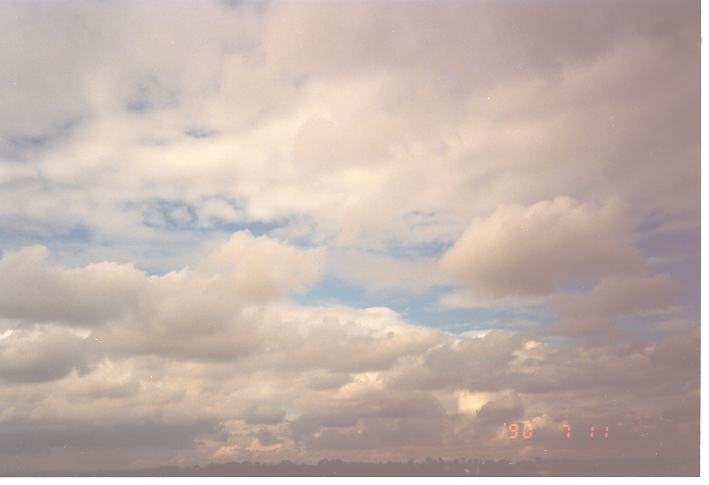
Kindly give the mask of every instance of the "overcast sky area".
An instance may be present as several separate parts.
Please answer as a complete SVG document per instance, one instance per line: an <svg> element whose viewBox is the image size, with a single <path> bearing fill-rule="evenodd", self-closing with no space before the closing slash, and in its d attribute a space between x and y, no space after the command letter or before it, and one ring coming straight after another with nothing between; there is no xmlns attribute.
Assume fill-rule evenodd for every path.
<svg viewBox="0 0 709 485"><path fill-rule="evenodd" d="M682 0L330 2L0 1L0 472L112 469L234 461L403 460L431 457L501 459L634 457L699 460L699 263L700 259L699 2ZM512 439L504 423L529 423L533 437ZM563 424L572 425L572 438L565 438Z"/></svg>

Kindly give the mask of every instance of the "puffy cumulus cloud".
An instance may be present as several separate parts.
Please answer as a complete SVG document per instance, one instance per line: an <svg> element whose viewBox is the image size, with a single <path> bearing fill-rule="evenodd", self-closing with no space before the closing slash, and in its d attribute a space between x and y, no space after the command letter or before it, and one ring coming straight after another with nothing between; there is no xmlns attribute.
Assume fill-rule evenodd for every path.
<svg viewBox="0 0 709 485"><path fill-rule="evenodd" d="M441 304L454 307L542 307L552 311L558 319L543 331L550 335L602 338L617 337L624 321L630 319L650 327L650 322L662 312L669 312L677 301L680 286L670 274L653 274L652 259L644 255L634 243L636 235L625 206L615 198L601 205L584 204L567 197L539 202L529 206L501 206L486 218L476 218L440 260L441 271L465 287L441 296ZM659 325L669 328L671 322Z"/></svg>
<svg viewBox="0 0 709 485"><path fill-rule="evenodd" d="M570 198L558 198L540 202L527 207L516 205L499 207L489 217L475 219L441 260L443 270L484 296L495 297L535 295L549 293L565 283L593 280L607 275L638 272L644 265L642 255L632 244L632 227L621 204L616 199L598 207L580 203Z"/></svg>
<svg viewBox="0 0 709 485"><path fill-rule="evenodd" d="M254 237L247 231L236 233L225 243L212 252L199 267L199 271L212 275L218 275L232 288L234 292L250 302L261 302L282 297L292 290L303 290L304 286L317 280L320 275L320 251L316 249L302 250L280 243L265 236Z"/></svg>
<svg viewBox="0 0 709 485"><path fill-rule="evenodd" d="M468 337L443 343L412 359L403 359L398 366L385 376L388 385L397 389L457 390L457 407L466 414L477 414L486 402L504 398L500 393L511 390L527 394L543 394L555 392L581 393L586 386L596 392L605 387L616 392L631 381L636 385L650 387L645 391L649 395L666 385L676 390L694 386L698 381L698 376L685 371L695 362L697 344L696 330L687 330L662 337L656 345L639 340L623 343L588 345L560 346L552 340L534 340L522 333L495 331L481 337ZM664 349L670 349L676 361L671 363L663 356ZM665 380L670 375L681 378L677 381Z"/></svg>
<svg viewBox="0 0 709 485"><path fill-rule="evenodd" d="M495 330L480 336L474 336L462 339L450 339L442 345L438 345L429 349L424 353L408 360L405 365L389 376L394 386L408 388L429 388L433 389L453 386L458 388L462 387L473 390L497 390L506 388L502 378L508 366L514 359L513 352L524 344L524 336L519 333Z"/></svg>
<svg viewBox="0 0 709 485"><path fill-rule="evenodd" d="M274 352L271 357L275 366L287 366L295 370L316 368L334 372L366 372L389 368L402 357L424 351L437 343L445 335L440 330L428 327L412 326L402 321L396 313L387 308L370 308L359 310L343 307L300 308L289 305L285 307L268 309L265 315L266 326L277 336L269 348L273 348L280 342L288 352ZM350 355L344 360L342 355Z"/></svg>
<svg viewBox="0 0 709 485"><path fill-rule="evenodd" d="M330 451L328 456L351 456L347 453L358 452L358 456L372 456L373 448L378 456L402 456L395 451L397 447L412 450L400 436L408 436L419 446L435 443L437 450L455 455L469 453L527 457L540 456L542 449L552 447L565 457L581 452L596 456L609 456L610 448L589 448L585 442L566 443L561 440L562 424L570 422L583 433L593 424L607 423L626 447L638 433L648 433L652 438L640 448L656 450L663 447L662 434L672 428L664 422L667 406L664 396L681 410L686 400L692 399L685 389L696 389L697 381L681 379L667 387L673 376L682 374L682 367L664 368L653 363L654 348L639 349L606 347L561 351L549 345L531 345L523 340L516 349L507 352L508 362L489 380L482 376L477 381L460 374L447 381L448 390L422 392L420 387L403 388L371 379L361 380L360 393L350 394L352 401L337 399L333 405L323 401L318 402L318 412L302 415L293 422L293 438L313 448ZM508 439L502 428L504 422L530 423L538 437L524 450ZM478 410L474 413L456 409L454 387L464 385L477 389L501 389L466 394L476 396ZM684 452L692 450L692 432L674 430L671 440ZM486 359L484 355L469 354L461 364L474 367ZM388 374L396 375L411 362L403 362ZM635 448L629 455L640 456L644 452ZM691 422L697 424L697 415L692 415Z"/></svg>
<svg viewBox="0 0 709 485"><path fill-rule="evenodd" d="M145 291L148 281L144 274L130 265L107 263L91 264L83 268L66 268L48 261L48 249L39 245L4 254L0 262L0 316L31 321L64 321L76 324L95 325L137 310L140 303L141 294Z"/></svg>
<svg viewBox="0 0 709 485"><path fill-rule="evenodd" d="M629 437L650 430L651 439L633 453L642 457L668 438L685 450L690 442L698 380L689 370L697 361L686 357L697 341L697 333L675 332L654 343L641 341L621 345L563 346L517 332L495 330L458 336L404 322L398 314L386 308L354 309L342 306L304 307L288 301L261 302L259 295L248 306L218 274L185 273L169 276L142 276L158 285L136 322L124 316L87 328L67 326L67 322L22 325L4 332L0 345L0 376L5 384L0 391L0 434L3 444L3 466L18 469L79 469L87 466L81 457L92 456L92 467L112 468L153 464L187 464L210 460L271 460L328 457L359 459L394 459L443 453L448 456L523 457L553 445L561 424L571 419L587 424L603 417ZM531 422L540 438L522 453L501 433L503 421ZM209 314L210 307L219 305L236 307L236 313ZM233 240L214 253L220 262L229 252ZM569 455L585 451L582 447L566 445ZM666 426L671 419L685 431ZM130 337L119 341L118 336L130 330ZM238 308L248 308L246 320ZM612 452L591 451L594 456ZM229 272L227 263L217 266Z"/></svg>
<svg viewBox="0 0 709 485"><path fill-rule="evenodd" d="M118 352L139 352L207 358L233 357L258 345L263 337L258 326L259 312L249 307L285 296L289 290L299 290L319 275L317 249L300 250L264 237L255 237L246 231L236 234L206 257L198 270L185 269L160 276L150 276L130 265L99 263L80 268L68 268L48 262L46 248L34 247L7 254L0 261L0 274L7 287L0 301L0 316L31 322L51 321L75 327L95 328L92 337L98 346ZM121 324L105 325L109 322Z"/></svg>

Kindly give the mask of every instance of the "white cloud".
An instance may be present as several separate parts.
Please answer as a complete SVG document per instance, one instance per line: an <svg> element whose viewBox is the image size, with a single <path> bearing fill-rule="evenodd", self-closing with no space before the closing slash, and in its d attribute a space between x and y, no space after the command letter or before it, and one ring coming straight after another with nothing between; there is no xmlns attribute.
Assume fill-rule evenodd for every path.
<svg viewBox="0 0 709 485"><path fill-rule="evenodd" d="M227 241L210 254L198 267L198 271L210 275L219 275L235 294L251 302L259 302L286 296L290 290L303 290L306 285L315 282L321 275L321 251L317 249L300 250L273 240L266 236L254 237L248 231L236 233Z"/></svg>

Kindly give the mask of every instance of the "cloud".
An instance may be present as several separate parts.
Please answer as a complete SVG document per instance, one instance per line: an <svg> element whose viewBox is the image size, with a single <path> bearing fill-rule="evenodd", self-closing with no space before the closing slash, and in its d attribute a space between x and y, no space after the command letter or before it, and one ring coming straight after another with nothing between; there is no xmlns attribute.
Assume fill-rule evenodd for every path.
<svg viewBox="0 0 709 485"><path fill-rule="evenodd" d="M146 227L143 214L124 210L157 197L190 207L202 218L233 216L228 207L215 207L212 200L239 200L242 221L310 220L315 240L379 246L393 240L408 244L452 241L472 218L484 217L502 204L529 204L568 192L583 203L593 198L621 197L633 216L658 218L688 228L696 225L698 131L695 125L698 94L695 7L690 1L669 9L661 1L639 11L631 1L591 7L580 2L511 8L495 4L434 8L425 4L375 6L371 3L338 5L348 22L334 21L325 2L296 8L280 1L265 7L208 4L195 16L189 3L166 13L144 4L119 13L114 5L78 3L64 9L9 3L3 6L3 65L8 66L2 105L4 133L43 140L29 148L7 144L12 163L0 170L8 180L0 196L5 217L70 227L81 221L102 240L108 240L143 266L157 257L145 247L154 243L166 251L179 241L183 251L199 243L192 233L175 234L170 227ZM411 213L436 213L432 223L424 226L408 218ZM215 136L198 138L184 135L197 125ZM137 112L127 109L140 92L146 109ZM59 91L61 103L36 103ZM33 170L17 169L18 160L32 160ZM22 25L38 25L30 37ZM184 210L174 216L194 222ZM53 186L51 195L43 190L46 180ZM42 10L53 12L48 24Z"/></svg>
<svg viewBox="0 0 709 485"><path fill-rule="evenodd" d="M148 283L144 274L130 265L123 265L111 263L95 263L80 269L62 267L49 262L47 249L39 245L4 254L0 262L0 311L2 317L34 321L50 321L93 326L137 310L141 295Z"/></svg>
<svg viewBox="0 0 709 485"><path fill-rule="evenodd" d="M643 256L632 244L632 227L622 206L618 201L611 201L599 207L580 203L570 198L558 198L540 202L527 207L517 205L500 207L486 218L475 219L441 260L442 267L449 275L485 296L495 297L537 295L549 293L566 283L594 279L608 275L638 272L644 268Z"/></svg>
<svg viewBox="0 0 709 485"><path fill-rule="evenodd" d="M697 343L697 334L680 329L656 342L560 346L542 336L535 340L525 333L498 330L458 336L408 323L393 311L383 308L357 309L341 306L305 307L286 300L283 291L276 300L263 301L258 291L251 301L241 299L229 282L243 257L287 255L297 261L304 255L276 242L242 233L211 254L216 257L194 272L187 270L162 276L142 276L147 294L134 318L123 316L92 326L51 323L15 325L0 341L0 376L6 384L0 392L0 434L25 445L7 446L7 457L35 456L32 466L61 462L73 464L87 446L96 463L126 466L141 455L161 462L170 449L196 459L284 459L304 452L313 457L334 456L360 458L376 454L399 459L408 454L491 452L497 456L510 456L509 442L497 438L502 419L533 422L541 440L529 446L548 446L542 437L551 435L570 412L578 422L591 420L600 413L621 423L629 434L633 413L643 411L648 426L661 427L667 417L692 424L692 393L699 383L691 371L698 360L686 358ZM597 291L610 296L606 307L612 312L645 310L640 296L620 306L612 289L631 285L612 281ZM680 447L688 442L682 431L662 429L639 454L670 435ZM638 288L663 288L667 278L637 278ZM460 408L460 395L479 397L473 413ZM34 262L39 266L53 266L42 258ZM82 271L53 265L55 271ZM615 404L597 398L612 394ZM103 438L87 439L91 433L102 433Z"/></svg>
<svg viewBox="0 0 709 485"><path fill-rule="evenodd" d="M557 198L527 206L502 206L486 218L475 219L450 249L441 257L440 266L445 274L464 285L463 289L450 292L441 298L441 304L454 307L480 307L495 308L546 307L558 315L558 321L543 330L550 335L609 337L618 333L622 318L645 316L661 310L668 310L677 297L678 285L669 274L652 274L650 262L634 244L633 228L625 207L616 198L598 206L580 203L570 198Z"/></svg>
<svg viewBox="0 0 709 485"><path fill-rule="evenodd" d="M53 380L63 377L73 370L85 370L89 356L88 346L82 338L62 328L37 326L33 328L19 328L6 332L0 339L0 379L18 382L39 382Z"/></svg>
<svg viewBox="0 0 709 485"><path fill-rule="evenodd" d="M388 369L402 357L419 353L429 348L442 338L442 331L433 328L412 326L403 321L394 311L386 308L368 308L360 310L344 307L318 307L312 308L286 305L271 307L265 314L265 327L274 335L268 360L260 365L274 365L279 368L289 368L293 370L320 369L337 373L346 372L355 373ZM342 355L350 355L346 360Z"/></svg>
<svg viewBox="0 0 709 485"><path fill-rule="evenodd" d="M431 348L393 373L389 377L394 387L432 389L451 387L482 391L493 391L505 388L504 376L507 368L514 359L513 352L521 347L525 341L523 335L513 332L495 330L480 336L456 340L452 339Z"/></svg>
<svg viewBox="0 0 709 485"><path fill-rule="evenodd" d="M320 252L316 249L300 250L280 243L264 236L256 237L247 232L238 232L216 250L211 253L199 267L199 271L212 275L219 275L239 294L249 301L258 302L285 297L290 290L303 290L306 285L315 282L320 276Z"/></svg>
<svg viewBox="0 0 709 485"><path fill-rule="evenodd" d="M584 295L560 294L551 298L550 306L559 313L559 322L546 330L550 333L570 335L599 334L611 332L620 317L647 313L668 308L672 303L677 289L674 281L666 274L650 276L615 276L602 279L591 291Z"/></svg>
<svg viewBox="0 0 709 485"><path fill-rule="evenodd" d="M248 411L244 418L247 424L274 424L282 421L286 414L283 410L268 404L259 404Z"/></svg>
<svg viewBox="0 0 709 485"><path fill-rule="evenodd" d="M511 393L500 399L490 401L483 405L477 414L478 418L483 420L490 421L499 426L499 422L508 422L524 415L524 406L522 401L516 393Z"/></svg>
<svg viewBox="0 0 709 485"><path fill-rule="evenodd" d="M651 359L656 364L672 368L681 369L695 368L699 365L700 347L700 330L698 325L684 332L680 332L669 335L662 339L653 350Z"/></svg>
<svg viewBox="0 0 709 485"><path fill-rule="evenodd" d="M155 4L2 2L0 11L0 247L0 468L11 471L132 467L228 460L405 459L424 456L533 458L553 449L559 457L695 455L698 429L698 306L691 302L697 279L699 211L699 3L694 1L576 1L509 4L502 2L305 3L185 2L167 9ZM406 307L406 317L387 307L359 308L350 293L327 305L305 305L310 287L333 276L361 286L382 305ZM605 448L554 441L561 424L572 419L584 427L603 418L619 436ZM450 334L437 327L456 319L471 328L504 327L523 310L533 322L525 329ZM499 418L533 422L538 438L521 447L506 437ZM442 289L451 291L431 305Z"/></svg>
<svg viewBox="0 0 709 485"><path fill-rule="evenodd" d="M138 447L146 448L157 446L175 449L188 448L198 434L210 431L210 423L170 423L148 422L127 422L108 426L84 423L80 426L72 425L48 426L44 429L39 426L34 429L0 430L2 441L1 449L6 453L35 452L57 447L67 446L85 448L115 448Z"/></svg>
<svg viewBox="0 0 709 485"><path fill-rule="evenodd" d="M68 268L48 262L46 248L32 247L4 255L0 263L0 279L8 285L0 298L0 316L32 322L52 322L80 328L96 328L93 337L100 347L111 351L132 353L137 352L189 356L197 358L220 358L238 355L260 344L263 336L257 324L260 316L246 307L285 297L290 290L299 290L319 276L317 250L299 250L264 237L255 237L247 232L237 233L207 256L196 272L186 269L161 276L150 276L130 265L120 265L108 262L91 264L81 268Z"/></svg>

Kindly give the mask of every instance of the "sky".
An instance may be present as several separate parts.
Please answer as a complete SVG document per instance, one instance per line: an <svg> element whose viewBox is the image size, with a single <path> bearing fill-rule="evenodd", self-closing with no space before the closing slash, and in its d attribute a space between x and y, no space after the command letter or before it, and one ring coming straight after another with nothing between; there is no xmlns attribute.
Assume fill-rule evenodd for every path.
<svg viewBox="0 0 709 485"><path fill-rule="evenodd" d="M0 472L84 471L233 461L404 460L432 457L498 459L654 458L699 461L699 263L700 259L699 2L682 0L388 1L0 1Z"/></svg>

